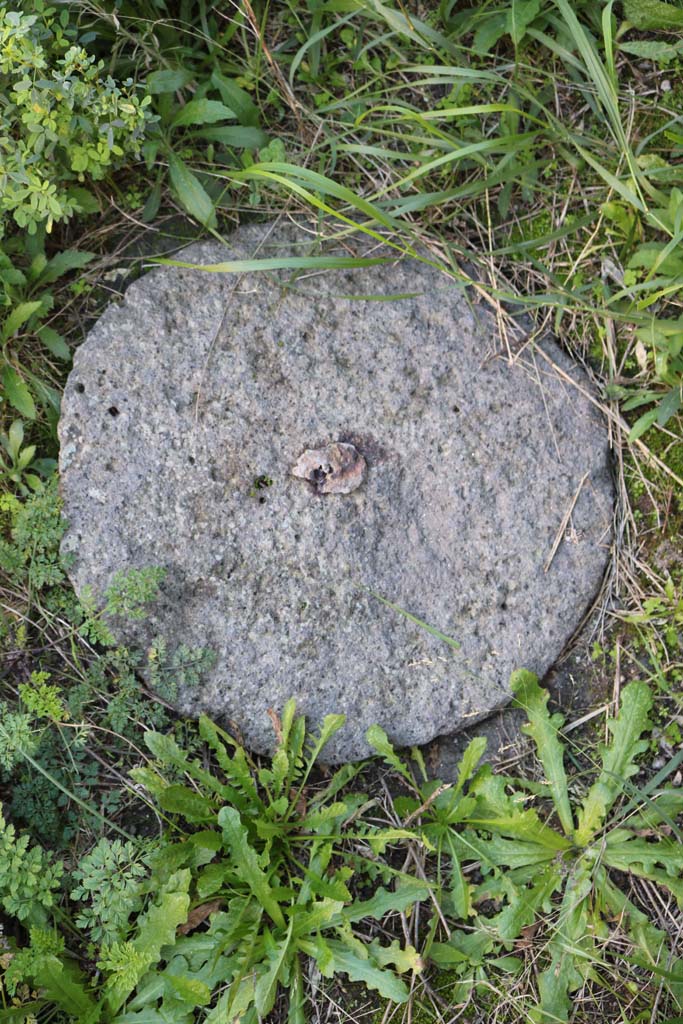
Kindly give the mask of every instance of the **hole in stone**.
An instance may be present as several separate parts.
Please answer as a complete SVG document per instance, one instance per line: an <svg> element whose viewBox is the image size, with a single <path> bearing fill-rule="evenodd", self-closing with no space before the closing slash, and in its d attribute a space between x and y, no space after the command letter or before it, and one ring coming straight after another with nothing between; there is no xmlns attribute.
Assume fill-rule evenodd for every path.
<svg viewBox="0 0 683 1024"><path fill-rule="evenodd" d="M189 456L188 459L189 464L194 465L195 463L195 459L193 456Z"/></svg>
<svg viewBox="0 0 683 1024"><path fill-rule="evenodd" d="M454 404L452 408L452 411L455 413L460 413L460 407L456 404Z"/></svg>
<svg viewBox="0 0 683 1024"><path fill-rule="evenodd" d="M263 496L259 498L259 503L263 505L264 504L266 503L266 499L265 496Z"/></svg>
<svg viewBox="0 0 683 1024"><path fill-rule="evenodd" d="M502 601L499 606L501 610L507 610L507 603L506 601Z"/></svg>
<svg viewBox="0 0 683 1024"><path fill-rule="evenodd" d="M76 390L79 394L83 394L85 391L85 385L80 382L76 384Z"/></svg>
<svg viewBox="0 0 683 1024"><path fill-rule="evenodd" d="M113 406L109 407L108 412L112 417L117 417L119 414L119 410L116 406Z"/></svg>

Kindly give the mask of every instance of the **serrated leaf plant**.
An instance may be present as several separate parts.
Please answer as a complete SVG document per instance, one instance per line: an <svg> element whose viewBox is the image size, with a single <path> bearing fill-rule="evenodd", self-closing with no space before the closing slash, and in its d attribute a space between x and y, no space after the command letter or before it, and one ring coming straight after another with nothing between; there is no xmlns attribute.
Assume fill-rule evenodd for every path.
<svg viewBox="0 0 683 1024"><path fill-rule="evenodd" d="M546 953L546 965L538 976L538 1004L531 1012L532 1019L546 1024L570 1019L572 994L589 979L599 983L606 973L610 934L616 923L632 944L638 964L661 976L676 999L682 993L683 963L672 959L666 936L619 886L619 875L628 874L665 887L683 905L683 852L674 820L683 809L683 794L672 789L657 791L641 802L635 794L624 814L617 805L622 795L635 792L629 781L637 772L637 757L647 749L652 695L646 683L635 681L623 688L618 716L608 721L609 742L600 745L598 774L577 807L572 800L565 768L565 745L559 736L564 717L548 712L548 695L531 672L519 671L511 678L516 704L529 715L524 731L532 738L546 778L540 786L496 774L486 765L479 770L468 790L469 803L449 841L453 861L470 878L475 867L482 881L467 883L465 896L459 896L459 912L473 930L489 938L489 951L511 950L524 931L548 914L556 915ZM434 943L430 955L443 966L463 960L462 933L455 932L447 943ZM673 834L661 832L664 823Z"/></svg>
<svg viewBox="0 0 683 1024"><path fill-rule="evenodd" d="M182 748L172 736L149 731L145 738L154 760L133 772L135 781L155 803L167 826L163 839L136 852L131 844L102 839L73 873L70 894L77 903L74 918L66 930L54 919L57 941L47 942L44 911L31 931L30 945L13 953L6 983L11 996L24 983L41 992L42 1005L51 1004L84 1024L122 1024L135 1021L218 1024L236 1020L256 1024L288 993L290 1021L304 1021L304 960L310 957L326 979L340 973L395 1002L406 1002L410 990L401 975L419 973L423 963L413 946L357 935L354 925L383 919L390 912L405 912L430 894L428 885L382 863L379 882L367 899L352 895L354 873L367 885L360 857L345 855L346 846L359 837L375 851L396 838L396 831L362 822L367 796L346 791L363 766L344 766L313 788L309 780L319 754L344 721L341 715L326 716L317 735L307 736L304 720L296 717L294 701L288 703L280 720L273 716L278 745L269 766L257 765L237 742L207 718L200 719L199 732L218 769L213 771ZM98 969L91 979L75 963L79 945Z"/></svg>

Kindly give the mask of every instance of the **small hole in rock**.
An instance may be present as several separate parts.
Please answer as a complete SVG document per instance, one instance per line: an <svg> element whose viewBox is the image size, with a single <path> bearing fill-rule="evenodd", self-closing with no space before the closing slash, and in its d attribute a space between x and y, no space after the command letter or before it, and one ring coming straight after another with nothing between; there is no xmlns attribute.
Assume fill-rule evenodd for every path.
<svg viewBox="0 0 683 1024"><path fill-rule="evenodd" d="M502 601L499 607L500 607L501 610L507 610L507 605L506 601Z"/></svg>
<svg viewBox="0 0 683 1024"><path fill-rule="evenodd" d="M460 413L460 409L458 405L456 404L454 404L452 408L452 411L455 413Z"/></svg>
<svg viewBox="0 0 683 1024"><path fill-rule="evenodd" d="M261 504L265 504L266 502L266 498L263 496L259 498L259 503Z"/></svg>
<svg viewBox="0 0 683 1024"><path fill-rule="evenodd" d="M80 394L82 394L85 392L85 388L84 384L80 383L77 383L75 387L76 391Z"/></svg>
<svg viewBox="0 0 683 1024"><path fill-rule="evenodd" d="M189 464L194 465L195 463L195 459L193 456L189 456L188 459Z"/></svg>
<svg viewBox="0 0 683 1024"><path fill-rule="evenodd" d="M116 406L113 406L109 407L108 412L112 417L117 417L119 414L119 410Z"/></svg>

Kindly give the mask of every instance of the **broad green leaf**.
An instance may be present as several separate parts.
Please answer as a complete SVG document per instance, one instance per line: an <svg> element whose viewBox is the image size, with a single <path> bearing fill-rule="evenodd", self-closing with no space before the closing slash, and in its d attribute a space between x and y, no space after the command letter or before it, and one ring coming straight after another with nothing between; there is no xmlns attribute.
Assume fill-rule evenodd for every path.
<svg viewBox="0 0 683 1024"><path fill-rule="evenodd" d="M306 878L310 883L309 893L345 904L351 902L352 898L346 883L353 875L353 869L349 867L344 867L335 872L332 877L322 876L311 868L303 868ZM329 861L328 856L324 856L324 868ZM324 844L331 853L332 843Z"/></svg>
<svg viewBox="0 0 683 1024"><path fill-rule="evenodd" d="M177 927L186 922L190 901L188 892L191 882L191 872L185 869L178 872L163 886L158 902L142 914L138 921L137 935L133 941L137 951L151 958L151 963L158 959L162 946L174 944Z"/></svg>
<svg viewBox="0 0 683 1024"><path fill-rule="evenodd" d="M525 34L527 29L539 13L541 5L540 0L511 0L511 6L508 12L506 26L506 30L512 39L514 46L518 47Z"/></svg>
<svg viewBox="0 0 683 1024"><path fill-rule="evenodd" d="M558 840L565 845L561 847L542 842L503 837L495 834L488 838L482 838L469 830L464 833L453 835L453 842L461 860L482 860L483 866L488 868L499 867L513 869L545 864L555 859L559 851L570 847L569 841L556 834ZM482 830L489 827L485 820L482 825Z"/></svg>
<svg viewBox="0 0 683 1024"><path fill-rule="evenodd" d="M17 468L20 470L24 470L30 465L34 458L36 453L36 445L29 445L23 449L17 461Z"/></svg>
<svg viewBox="0 0 683 1024"><path fill-rule="evenodd" d="M214 70L211 75L211 83L220 93L224 104L233 110L241 125L257 127L259 123L259 109L254 103L249 93L242 89L236 82L221 75L218 71Z"/></svg>
<svg viewBox="0 0 683 1024"><path fill-rule="evenodd" d="M169 153L168 158L169 173L172 186L179 200L188 213L204 226L216 227L216 220L213 202L197 178L184 162L173 153Z"/></svg>
<svg viewBox="0 0 683 1024"><path fill-rule="evenodd" d="M591 787L584 801L579 815L575 838L580 845L587 845L601 828L609 811L622 791L624 782L637 772L636 757L647 749L648 742L639 738L650 725L649 713L652 706L652 695L647 683L635 681L628 684L622 692L620 712L617 718L608 722L611 741L608 746L601 745L602 769L598 779Z"/></svg>
<svg viewBox="0 0 683 1024"><path fill-rule="evenodd" d="M153 95L171 93L183 88L192 81L192 74L189 70L183 69L165 69L153 72L147 76L144 84L147 92Z"/></svg>
<svg viewBox="0 0 683 1024"><path fill-rule="evenodd" d="M286 797L282 799L282 809L278 810L278 800L287 786L291 773L295 770L296 754L292 765L290 757L289 740L296 713L296 703L293 699L289 699L284 707L278 724L277 745L271 761L271 769L261 769L259 776L261 783L269 789L271 798L270 809L279 816L284 815L289 805Z"/></svg>
<svg viewBox="0 0 683 1024"><path fill-rule="evenodd" d="M526 712L528 720L522 731L533 739L537 749L538 756L543 766L546 778L557 813L565 835L571 836L575 828L570 804L563 759L565 746L558 740L558 732L564 721L562 715L556 714L551 717L547 707L549 694L539 686L537 676L525 670L518 670L511 675L510 687L515 696L514 704Z"/></svg>
<svg viewBox="0 0 683 1024"><path fill-rule="evenodd" d="M671 788L664 789L660 792L654 792L665 776L665 772L672 774L683 760L683 749L661 770L659 781L655 778L642 787L623 810L625 824L631 832L644 829L652 830L659 825L666 824L681 839L675 820L683 813L683 791ZM631 813L632 809L638 807L637 813ZM655 786L650 785L655 781Z"/></svg>
<svg viewBox="0 0 683 1024"><path fill-rule="evenodd" d="M449 890L454 912L460 920L466 920L473 913L471 898L472 887L464 878L459 858L451 834L446 832L446 842L450 858L450 885Z"/></svg>
<svg viewBox="0 0 683 1024"><path fill-rule="evenodd" d="M439 967L446 969L455 965L464 964L469 962L468 957L463 952L446 942L434 942L430 948L429 955L430 960Z"/></svg>
<svg viewBox="0 0 683 1024"><path fill-rule="evenodd" d="M139 786L143 786L154 796L158 798L159 794L166 788L167 784L161 775L152 769L146 766L132 768L129 774Z"/></svg>
<svg viewBox="0 0 683 1024"><path fill-rule="evenodd" d="M304 938L312 933L327 927L341 925L343 918L342 913L344 906L344 902L325 897L321 900L308 904L306 909L296 907L292 919L294 923L294 937L299 938Z"/></svg>
<svg viewBox="0 0 683 1024"><path fill-rule="evenodd" d="M191 1011L184 1011L176 1006L171 1012L174 1016L170 1016L168 1009L158 1010L150 1006L142 1010L128 1011L117 1014L113 1019L109 1018L112 1024L194 1024L195 1018ZM100 1024L100 1017L92 1024ZM87 1024L79 1021L78 1024Z"/></svg>
<svg viewBox="0 0 683 1024"><path fill-rule="evenodd" d="M343 918L350 923L357 922L367 918L380 920L389 912L402 912L415 903L428 898L430 890L426 883L406 876L399 883L395 891L389 891L380 887L370 899L363 901L356 901L343 911Z"/></svg>
<svg viewBox="0 0 683 1024"><path fill-rule="evenodd" d="M374 854L379 856L384 855L388 845L402 840L413 841L419 840L428 850L432 850L426 828L421 833L410 829L390 828L362 833L362 839L370 848Z"/></svg>
<svg viewBox="0 0 683 1024"><path fill-rule="evenodd" d="M43 304L41 300L21 303L13 308L7 316L2 325L1 333L2 339L8 339L26 323L34 314L40 310Z"/></svg>
<svg viewBox="0 0 683 1024"><path fill-rule="evenodd" d="M500 878L500 889L507 899L507 903L499 913L489 920L489 924L496 929L501 939L506 943L516 940L522 934L522 929L532 924L543 911L553 894L563 886L564 878L562 867L553 861L537 867L532 884L515 884L511 877L512 871L505 872Z"/></svg>
<svg viewBox="0 0 683 1024"><path fill-rule="evenodd" d="M672 60L683 51L683 41L675 43L668 43L660 39L656 40L619 41L618 45L620 50L642 59L648 59L660 64Z"/></svg>
<svg viewBox="0 0 683 1024"><path fill-rule="evenodd" d="M272 1011L276 998L278 985L282 971L288 957L293 928L293 921L291 921L285 936L276 944L275 948L269 956L266 971L258 979L255 986L255 1006L260 1018L266 1017Z"/></svg>
<svg viewBox="0 0 683 1024"><path fill-rule="evenodd" d="M175 994L181 998L184 1004L191 1008L207 1006L211 1002L212 996L211 991L205 983L198 979L165 973L163 978L170 986Z"/></svg>
<svg viewBox="0 0 683 1024"><path fill-rule="evenodd" d="M99 201L88 189L78 186L70 185L67 189L69 198L75 205L76 210L81 213L88 214L98 213L101 209Z"/></svg>
<svg viewBox="0 0 683 1024"><path fill-rule="evenodd" d="M321 805L314 805L301 821L301 828L310 831L325 833L333 833L337 831L339 822L350 816L354 809L350 801L337 801Z"/></svg>
<svg viewBox="0 0 683 1024"><path fill-rule="evenodd" d="M83 268L95 258L95 253L77 250L66 250L58 253L50 259L40 276L40 284L51 283L69 271Z"/></svg>
<svg viewBox="0 0 683 1024"><path fill-rule="evenodd" d="M235 119L235 112L217 100L201 99L194 99L185 104L178 112L171 123L172 128L191 125L213 124L225 120Z"/></svg>
<svg viewBox="0 0 683 1024"><path fill-rule="evenodd" d="M239 149L258 149L266 145L269 137L259 128L238 125L203 128L200 132L192 132L192 138L196 135L205 141L214 142Z"/></svg>
<svg viewBox="0 0 683 1024"><path fill-rule="evenodd" d="M155 758L163 764L172 765L185 770L189 770L190 760L187 754L178 744L172 735L155 732L150 730L144 733L144 742Z"/></svg>
<svg viewBox="0 0 683 1024"><path fill-rule="evenodd" d="M11 458L14 463L18 461L20 451L22 447L24 439L24 428L22 420L15 420L11 425L8 432L7 441L3 441L6 446Z"/></svg>
<svg viewBox="0 0 683 1024"><path fill-rule="evenodd" d="M259 866L256 853L248 841L246 828L242 824L239 813L235 808L223 807L218 814L218 822L222 829L224 837L232 853L235 864L239 866L241 875L262 907L278 927L285 927L285 922L282 911L275 898L266 875Z"/></svg>
<svg viewBox="0 0 683 1024"><path fill-rule="evenodd" d="M200 784L200 790L213 792L227 800L228 790L213 773L205 769L195 761L189 758L186 751L179 747L173 736L149 731L144 734L145 743L157 759L164 765L171 765L187 773ZM150 788L157 796L168 784L147 766L130 771L134 778Z"/></svg>
<svg viewBox="0 0 683 1024"><path fill-rule="evenodd" d="M324 717L318 735L314 737L307 752L307 765L311 768L316 761L319 755L332 737L345 726L346 716L342 714L329 714Z"/></svg>
<svg viewBox="0 0 683 1024"><path fill-rule="evenodd" d="M179 784L172 784L165 788L159 795L158 799L162 808L170 813L179 814L189 822L201 823L209 821L216 816L211 804L207 798L186 786Z"/></svg>
<svg viewBox="0 0 683 1024"><path fill-rule="evenodd" d="M46 997L53 1002L75 1020L82 1021L95 1020L96 1007L86 988L86 980L75 965L69 961L59 959L55 956L48 958L33 978L37 987L43 989Z"/></svg>
<svg viewBox="0 0 683 1024"><path fill-rule="evenodd" d="M54 329L47 326L43 326L38 329L36 333L43 345L57 358L64 361L68 361L71 355L70 350L63 337Z"/></svg>
<svg viewBox="0 0 683 1024"><path fill-rule="evenodd" d="M291 697L286 703L282 711L281 722L282 742L285 746L288 742L296 717L296 701Z"/></svg>
<svg viewBox="0 0 683 1024"><path fill-rule="evenodd" d="M647 876L662 868L670 879L681 879L683 875L683 845L662 835L652 842L634 835L629 838L622 838L629 830L618 830L617 838L612 834L607 835L604 847L604 862L610 866L624 872L632 872Z"/></svg>
<svg viewBox="0 0 683 1024"><path fill-rule="evenodd" d="M478 55L483 56L489 53L494 46L508 31L507 16L505 12L498 12L485 18L475 32L472 45L473 51Z"/></svg>
<svg viewBox="0 0 683 1024"><path fill-rule="evenodd" d="M670 246L662 243L647 243L639 246L628 260L627 268L643 268L651 272L659 272L667 276L676 277L683 275L683 258L675 251L670 251Z"/></svg>
<svg viewBox="0 0 683 1024"><path fill-rule="evenodd" d="M189 889L191 882L191 874L189 870L182 870L173 875L162 888L156 902L139 917L136 936L131 940L140 961L135 971L131 970L114 980L110 987L107 1000L112 1011L117 1011L135 988L149 967L159 961L162 947L174 943L178 926L186 921L190 904Z"/></svg>
<svg viewBox="0 0 683 1024"><path fill-rule="evenodd" d="M683 28L683 9L661 0L624 0L623 8L626 19L639 30L664 30L669 31Z"/></svg>
<svg viewBox="0 0 683 1024"><path fill-rule="evenodd" d="M470 788L470 794L477 797L476 807L466 821L478 829L485 829L493 833L526 841L533 845L557 851L567 849L571 845L570 840L542 822L534 808L523 809L523 795L510 796L506 791L507 780L501 776L493 775L489 767L485 766L478 775Z"/></svg>
<svg viewBox="0 0 683 1024"><path fill-rule="evenodd" d="M495 946L495 935L483 928L468 932L457 930L453 930L447 942L433 944L430 951L430 957L437 963L445 966L455 963L468 963L475 966L480 964L493 950Z"/></svg>
<svg viewBox="0 0 683 1024"><path fill-rule="evenodd" d="M330 978L336 973L344 973L353 981L364 983L368 988L378 991L384 998L399 1003L407 1002L409 992L404 982L391 972L378 967L369 957L363 958L356 952L345 945L342 941L318 937L314 940L300 940L299 945L303 952L315 959L323 976Z"/></svg>
<svg viewBox="0 0 683 1024"><path fill-rule="evenodd" d="M660 401L657 408L657 422L659 426L664 426L673 416L677 414L683 403L683 389L680 385L671 389Z"/></svg>
<svg viewBox="0 0 683 1024"><path fill-rule="evenodd" d="M407 766L396 753L393 746L389 740L385 731L379 725L372 725L366 732L366 739L375 752L381 756L387 764L391 767L407 781L411 789L415 790L415 782L411 772Z"/></svg>
<svg viewBox="0 0 683 1024"><path fill-rule="evenodd" d="M34 400L25 383L11 366L6 363L2 373L2 381L5 394L8 401L19 413L29 419L36 419L36 408Z"/></svg>
<svg viewBox="0 0 683 1024"><path fill-rule="evenodd" d="M45 1000L37 1000L33 1001L25 1002L17 1006L0 1008L0 1024L11 1024L16 1021L16 1024L26 1024L27 1020L31 1019L31 1014L37 1021L39 1012L45 1008Z"/></svg>
<svg viewBox="0 0 683 1024"><path fill-rule="evenodd" d="M417 950L411 945L402 947L398 940L394 940L389 946L382 946L378 940L374 940L369 947L370 956L380 967L392 966L400 973L412 972L419 973L424 969L424 964Z"/></svg>
<svg viewBox="0 0 683 1024"><path fill-rule="evenodd" d="M639 417L630 429L628 437L629 443L633 443L646 433L647 430L651 428L658 418L658 409L655 408L648 411Z"/></svg>
<svg viewBox="0 0 683 1024"><path fill-rule="evenodd" d="M455 789L456 794L462 792L464 786L473 776L479 763L485 752L487 744L487 739L484 735L472 739L465 750L458 767L458 774Z"/></svg>
<svg viewBox="0 0 683 1024"><path fill-rule="evenodd" d="M151 190L145 202L142 213L142 220L146 223L151 223L156 217L159 210L162 196L162 190L161 181L157 180Z"/></svg>
<svg viewBox="0 0 683 1024"><path fill-rule="evenodd" d="M232 983L219 999L215 1007L210 1011L203 1024L239 1024L246 1012L253 1003L254 997L254 978L252 972L237 981Z"/></svg>
<svg viewBox="0 0 683 1024"><path fill-rule="evenodd" d="M26 373L36 398L39 403L48 410L51 409L59 415L61 408L61 393L55 388L47 384L38 376L31 373Z"/></svg>

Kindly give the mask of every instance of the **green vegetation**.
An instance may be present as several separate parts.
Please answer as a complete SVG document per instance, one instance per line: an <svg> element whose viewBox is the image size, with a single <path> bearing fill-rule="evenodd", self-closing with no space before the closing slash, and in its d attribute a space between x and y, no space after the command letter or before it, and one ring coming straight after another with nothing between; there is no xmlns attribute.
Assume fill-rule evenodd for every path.
<svg viewBox="0 0 683 1024"><path fill-rule="evenodd" d="M74 44L67 11L58 19L56 8L42 8L40 14L30 14L4 7L0 9L0 87L3 97L0 131L2 162L0 166L0 238L8 217L31 234L44 222L49 232L54 222L93 208L86 190L74 184L104 177L114 161L137 156L146 125L145 107L150 103L149 97L139 98L128 83L122 87L103 72L105 67L81 46Z"/></svg>
<svg viewBox="0 0 683 1024"><path fill-rule="evenodd" d="M198 0L4 0L0 10L0 787L0 1022L165 1022L315 1020L319 1016L436 1021L675 1021L683 1017L681 800L683 443L683 120L683 6L677 1L445 0L429 4L390 0L245 1L224 8ZM378 728L369 734L380 759L330 772L316 758L340 720L330 717L319 736L307 736L291 705L275 720L277 754L259 761L210 721L185 722L170 711L179 686L199 681L212 656L159 637L146 653L115 644L108 620L141 618L163 579L155 567L115 579L107 595L74 597L58 550L63 531L55 472L60 395L74 347L139 253L168 254L178 237L226 236L236 221L313 213L328 236L386 238L396 254L433 260L449 276L474 278L477 295L494 309L510 351L551 329L590 372L612 435L618 498L611 590L604 599L594 662L615 690L579 729L547 711L548 696L528 672L512 680L536 755L519 753L512 775L480 765L484 741L472 741L451 785L430 779L419 751L404 761ZM259 273L259 257L222 267L225 273ZM322 266L314 247L293 270ZM271 482L258 476L254 497Z"/></svg>
<svg viewBox="0 0 683 1024"><path fill-rule="evenodd" d="M604 984L616 931L631 944L633 964L657 975L676 1000L683 990L683 962L670 950L667 937L615 882L623 871L653 882L683 900L683 851L675 822L683 796L657 778L638 792L629 781L638 772L636 758L647 750L652 698L648 685L635 681L624 689L619 716L609 724L610 742L601 748L599 773L576 809L572 805L559 732L563 719L547 711L548 696L531 673L520 671L511 683L545 773L542 784L509 778L479 765L487 741L475 738L463 756L455 785L429 780L423 769L420 783L377 726L367 736L407 790L391 802L399 825L377 823L374 800L350 787L363 773L363 765L344 766L311 787L316 759L344 717L328 715L318 736L308 737L292 701L274 724L278 745L269 767L256 765L242 747L205 717L198 732L214 762L213 771L166 734L148 731L144 739L154 759L131 774L167 821L162 838L139 842L102 838L70 873L0 819L4 868L0 872L0 905L28 929L31 941L8 956L4 984L11 998L28 982L33 993L23 1010L28 1016L47 1004L82 1022L258 1020L270 1014L283 990L287 991L289 1020L305 1020L304 958L311 958L325 979L340 972L398 1004L409 1001L411 991L399 975L447 967L455 976L460 997L486 988L486 968L518 977L525 964L511 952L526 933L542 924L550 935L536 997L526 1001L530 1020L568 1021L572 994L587 983ZM421 953L411 944L362 939L352 927L406 912L422 903ZM429 867L422 880L391 865L397 853L425 850ZM85 955L97 972L91 977L78 963ZM368 888L369 898L352 894Z"/></svg>

